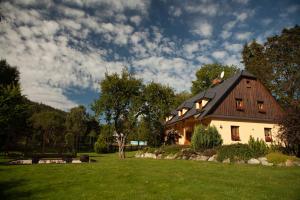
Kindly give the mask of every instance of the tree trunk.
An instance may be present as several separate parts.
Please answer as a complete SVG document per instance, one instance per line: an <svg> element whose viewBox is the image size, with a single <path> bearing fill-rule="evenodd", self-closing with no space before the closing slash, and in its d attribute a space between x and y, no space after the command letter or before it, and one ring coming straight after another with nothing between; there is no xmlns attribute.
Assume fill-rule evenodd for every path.
<svg viewBox="0 0 300 200"><path fill-rule="evenodd" d="M124 149L125 145L126 137L125 135L121 133L119 135L117 132L117 141L119 149L119 158L121 159L125 159L125 153Z"/></svg>

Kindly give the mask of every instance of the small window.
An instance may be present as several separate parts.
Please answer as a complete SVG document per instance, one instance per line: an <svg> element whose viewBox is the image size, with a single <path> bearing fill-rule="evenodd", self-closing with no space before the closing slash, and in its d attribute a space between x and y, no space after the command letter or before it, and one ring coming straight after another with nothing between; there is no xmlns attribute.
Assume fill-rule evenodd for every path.
<svg viewBox="0 0 300 200"><path fill-rule="evenodd" d="M263 101L257 101L258 111L261 113L266 113L264 103Z"/></svg>
<svg viewBox="0 0 300 200"><path fill-rule="evenodd" d="M198 101L197 103L196 101L196 109L200 109L198 110L202 109L202 101Z"/></svg>
<svg viewBox="0 0 300 200"><path fill-rule="evenodd" d="M239 111L244 111L244 104L242 99L236 99L236 109Z"/></svg>
<svg viewBox="0 0 300 200"><path fill-rule="evenodd" d="M239 132L239 126L231 126L231 140L234 141L240 141Z"/></svg>
<svg viewBox="0 0 300 200"><path fill-rule="evenodd" d="M246 84L247 88L251 88L251 81L250 80L246 80Z"/></svg>
<svg viewBox="0 0 300 200"><path fill-rule="evenodd" d="M273 140L272 139L271 128L264 128L265 140L267 142L272 142Z"/></svg>

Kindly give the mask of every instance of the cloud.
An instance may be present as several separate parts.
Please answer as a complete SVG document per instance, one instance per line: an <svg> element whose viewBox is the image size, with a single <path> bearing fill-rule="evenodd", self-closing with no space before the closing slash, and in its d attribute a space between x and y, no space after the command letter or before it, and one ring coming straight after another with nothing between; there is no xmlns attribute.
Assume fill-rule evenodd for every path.
<svg viewBox="0 0 300 200"><path fill-rule="evenodd" d="M248 4L249 0L234 0L232 1L240 4L245 4L243 5Z"/></svg>
<svg viewBox="0 0 300 200"><path fill-rule="evenodd" d="M270 18L266 18L262 20L262 24L265 26L266 26L273 22L273 19Z"/></svg>
<svg viewBox="0 0 300 200"><path fill-rule="evenodd" d="M291 14L297 12L299 9L300 11L300 5L292 5L288 7L287 7L286 11Z"/></svg>
<svg viewBox="0 0 300 200"><path fill-rule="evenodd" d="M182 11L180 7L170 6L169 10L168 14L169 12L169 15L176 17L178 17L182 15Z"/></svg>
<svg viewBox="0 0 300 200"><path fill-rule="evenodd" d="M251 37L252 33L250 32L244 32L242 33L237 33L235 34L235 38L238 40L247 40Z"/></svg>
<svg viewBox="0 0 300 200"><path fill-rule="evenodd" d="M213 3L212 3L209 1L203 1L201 2L193 3L189 3L184 6L184 8L187 12L192 13L199 13L204 15L213 16L217 15L220 9L220 8L219 4Z"/></svg>
<svg viewBox="0 0 300 200"><path fill-rule="evenodd" d="M136 23L134 24L138 26L141 22L142 20L143 19L139 16L132 16L130 19L131 22Z"/></svg>
<svg viewBox="0 0 300 200"><path fill-rule="evenodd" d="M227 54L227 52L225 51L221 51L217 50L219 51L214 51L212 54L212 56L216 59L223 59Z"/></svg>
<svg viewBox="0 0 300 200"><path fill-rule="evenodd" d="M226 41L223 45L226 50L229 51L233 52L237 54L240 53L243 47L243 45L238 43L231 44L227 42Z"/></svg>
<svg viewBox="0 0 300 200"><path fill-rule="evenodd" d="M203 21L200 21L196 22L193 26L193 30L192 28L191 32L197 35L199 35L205 37L210 37L212 35L213 31L213 26L207 22Z"/></svg>
<svg viewBox="0 0 300 200"><path fill-rule="evenodd" d="M229 38L232 34L232 32L227 31L223 30L221 33L221 37L224 39L225 39Z"/></svg>
<svg viewBox="0 0 300 200"><path fill-rule="evenodd" d="M212 59L208 58L210 57L204 56L200 56L195 59L197 60L202 64L208 64L213 63Z"/></svg>

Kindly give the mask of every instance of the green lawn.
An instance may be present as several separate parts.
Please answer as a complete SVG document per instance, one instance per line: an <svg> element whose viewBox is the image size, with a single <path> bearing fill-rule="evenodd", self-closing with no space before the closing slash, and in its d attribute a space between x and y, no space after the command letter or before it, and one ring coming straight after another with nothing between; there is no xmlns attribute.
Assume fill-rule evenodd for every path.
<svg viewBox="0 0 300 200"><path fill-rule="evenodd" d="M151 199L155 200L182 199L277 199L300 199L300 167L288 168L225 164L195 161L138 159L132 157L133 153L129 153L129 158L120 161L115 154L103 155L93 155L97 162L88 164L57 164L21 166L8 166L0 165L0 199L111 199Z"/></svg>

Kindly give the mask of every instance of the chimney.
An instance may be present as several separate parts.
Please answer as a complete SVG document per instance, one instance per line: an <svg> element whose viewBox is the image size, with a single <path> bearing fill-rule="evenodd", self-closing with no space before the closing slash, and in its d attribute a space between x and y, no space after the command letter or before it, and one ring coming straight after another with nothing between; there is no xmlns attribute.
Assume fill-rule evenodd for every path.
<svg viewBox="0 0 300 200"><path fill-rule="evenodd" d="M221 83L223 81L217 78L213 80L212 83L213 85L217 85Z"/></svg>

